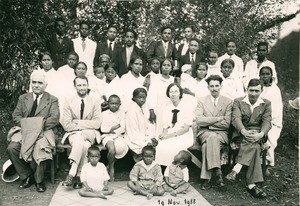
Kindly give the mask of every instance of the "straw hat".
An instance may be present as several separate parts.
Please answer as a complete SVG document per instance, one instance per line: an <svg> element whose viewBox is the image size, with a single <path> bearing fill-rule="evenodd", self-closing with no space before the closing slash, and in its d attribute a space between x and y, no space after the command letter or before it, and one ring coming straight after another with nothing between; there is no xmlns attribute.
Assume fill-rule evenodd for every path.
<svg viewBox="0 0 300 206"><path fill-rule="evenodd" d="M289 105L293 108L297 110L299 110L299 97L298 97L293 100L289 100Z"/></svg>
<svg viewBox="0 0 300 206"><path fill-rule="evenodd" d="M19 180L19 176L16 171L16 170L11 161L12 160L8 160L3 164L2 171L3 169L2 178L3 181L8 183L16 181L18 178Z"/></svg>
<svg viewBox="0 0 300 206"><path fill-rule="evenodd" d="M117 138L116 138L114 142L115 146L115 157L116 159L120 159L124 157L127 153L128 151L128 146L124 138L120 137L119 137Z"/></svg>

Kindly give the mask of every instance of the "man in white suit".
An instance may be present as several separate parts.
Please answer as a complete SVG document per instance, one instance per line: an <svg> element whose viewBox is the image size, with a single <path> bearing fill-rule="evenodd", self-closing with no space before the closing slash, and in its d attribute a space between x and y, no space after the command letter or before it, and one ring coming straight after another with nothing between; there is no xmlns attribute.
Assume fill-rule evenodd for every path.
<svg viewBox="0 0 300 206"><path fill-rule="evenodd" d="M79 177L83 164L87 163L87 151L89 147L95 143L96 140L99 144L101 140L100 136L99 129L101 122L101 118L100 99L95 98L88 95L88 80L86 76L82 77L76 77L74 80L74 86L77 92L77 94L69 99L67 99L64 108L64 112L63 116L62 125L66 132L62 140L62 145L68 140L72 147L71 152L69 156L71 167L68 175L65 182L62 184L65 186L71 186L73 182L73 178L76 176ZM73 187L78 189L82 186L80 182L75 182Z"/></svg>
<svg viewBox="0 0 300 206"><path fill-rule="evenodd" d="M72 39L74 45L74 49L75 51L79 56L79 61L82 61L86 63L87 67L87 76L92 76L93 74L93 62L95 55L97 44L96 42L92 40L88 37L90 33L90 27L88 23L84 21L80 23L80 36L74 39Z"/></svg>
<svg viewBox="0 0 300 206"><path fill-rule="evenodd" d="M201 174L200 178L204 181L201 185L201 189L204 190L210 187L209 182L212 176L212 173L215 173L217 180L217 184L220 186L224 186L221 169L221 151L221 144L228 144L228 131L230 124L231 120L232 106L232 100L224 96L220 95L221 86L222 82L222 78L218 75L210 75L206 80L208 84L208 88L211 94L205 97L200 98L196 110L196 120L198 128L198 132L197 137L199 142L201 146L202 156L202 163Z"/></svg>

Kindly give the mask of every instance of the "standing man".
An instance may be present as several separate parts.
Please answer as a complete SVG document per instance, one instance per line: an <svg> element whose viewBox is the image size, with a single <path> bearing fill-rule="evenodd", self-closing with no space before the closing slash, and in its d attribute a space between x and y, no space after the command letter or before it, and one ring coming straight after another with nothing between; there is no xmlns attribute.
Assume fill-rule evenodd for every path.
<svg viewBox="0 0 300 206"><path fill-rule="evenodd" d="M185 40L184 41L178 48L178 52L179 56L184 56L187 52L189 48L189 44L191 39L194 38L195 34L195 27L191 25L190 25L186 27L185 26L184 32L185 36Z"/></svg>
<svg viewBox="0 0 300 206"><path fill-rule="evenodd" d="M96 42L95 42L88 37L90 33L90 25L88 24L89 23L84 21L80 23L80 37L78 37L72 40L74 45L75 52L79 55L79 61L82 61L86 63L87 67L87 76L93 76L93 62L95 55L97 45Z"/></svg>
<svg viewBox="0 0 300 206"><path fill-rule="evenodd" d="M121 48L117 55L118 55L116 62L118 69L118 73L119 77L120 77L128 72L128 70L130 59L132 59L134 57L139 57L143 58L143 69L141 73L143 75L147 74L146 73L146 56L143 50L139 48L135 45L136 43L137 37L138 37L136 32L133 30L129 29L125 32L124 43L125 41L125 46Z"/></svg>
<svg viewBox="0 0 300 206"><path fill-rule="evenodd" d="M247 190L253 197L260 198L266 197L266 193L261 189L257 187L255 183L259 182L263 182L263 174L262 172L260 155L261 151L261 144L263 143L266 136L271 128L271 102L260 97L263 87L259 79L250 79L247 89L247 96L235 99L233 104L232 123L236 130L233 134L232 142L239 145L239 152L237 158L237 164L233 168L233 170L225 177L230 181L234 181L237 175L240 171L243 165L248 167L246 175Z"/></svg>
<svg viewBox="0 0 300 206"><path fill-rule="evenodd" d="M161 37L162 39L158 41L154 41L149 45L147 53L147 61L150 62L153 57L159 58L161 62L163 59L168 58L175 62L174 63L173 71L175 75L179 77L179 69L177 59L178 61L178 53L176 47L171 43L172 37L172 28L169 26L165 26L161 28Z"/></svg>
<svg viewBox="0 0 300 206"><path fill-rule="evenodd" d="M257 46L257 60L253 59L246 63L245 69L243 77L243 81L245 88L246 88L250 80L251 79L255 78L259 78L259 72L261 68L267 66L271 68L272 69L273 77L272 75L273 81L276 85L278 82L277 73L275 68L275 64L267 59L268 49L268 43L266 42L259 42Z"/></svg>
<svg viewBox="0 0 300 206"><path fill-rule="evenodd" d="M46 42L46 46L47 50L51 53L51 55L53 62L53 66L55 70L64 65L68 63L67 62L68 54L72 51L74 51L74 48L72 40L65 35L66 29L66 25L65 21L61 18L57 18L55 21L55 34Z"/></svg>
<svg viewBox="0 0 300 206"><path fill-rule="evenodd" d="M62 140L62 145L67 139L72 147L71 152L69 156L71 167L68 175L65 182L63 182L63 186L72 186L74 178L77 174L77 180L79 179L81 171L83 164L87 163L87 149L97 141L99 144L101 140L99 130L101 122L101 118L100 99L95 98L88 95L88 81L87 77L83 76L84 77L76 77L74 80L74 86L77 92L77 94L69 99L67 99L64 108L64 112L62 122L63 127L66 132ZM82 184L78 181L73 184L74 189L78 189L82 187Z"/></svg>
<svg viewBox="0 0 300 206"><path fill-rule="evenodd" d="M12 115L14 123L17 127L16 133L12 137L8 139L9 144L7 150L8 155L16 170L21 180L20 188L27 188L36 182L36 188L37 192L43 192L47 189L44 184L44 172L46 168L48 159L52 159L52 151L55 147L55 137L52 129L59 124L59 114L58 99L45 91L47 84L47 80L43 71L34 70L31 76L31 80L32 92L27 93L20 96L18 103Z"/></svg>
<svg viewBox="0 0 300 206"><path fill-rule="evenodd" d="M117 57L116 58L117 54L118 53L122 46L117 41L116 43L116 39L118 32L116 26L111 25L108 28L106 36L108 38L103 42L99 42L97 45L96 51L94 59L94 66L98 66L99 64L99 57L103 54L108 54L112 62L115 62Z"/></svg>
<svg viewBox="0 0 300 206"><path fill-rule="evenodd" d="M235 41L231 40L229 40L226 44L227 51L228 52L218 58L219 63L226 59L231 59L234 61L234 65L235 65L232 72L232 77L234 78L238 78L241 82L243 77L244 67L243 60L235 54L237 49Z"/></svg>
<svg viewBox="0 0 300 206"><path fill-rule="evenodd" d="M201 185L202 190L208 189L210 187L209 182L211 178L213 172L217 178L217 184L220 186L224 186L222 175L221 166L221 145L228 145L228 130L231 122L232 102L228 97L220 96L220 91L222 82L222 78L217 75L211 75L205 80L208 84L208 88L211 94L205 97L200 98L196 110L196 122L199 129L197 136L199 142L201 146L202 156L202 162L201 173L200 178L204 181Z"/></svg>

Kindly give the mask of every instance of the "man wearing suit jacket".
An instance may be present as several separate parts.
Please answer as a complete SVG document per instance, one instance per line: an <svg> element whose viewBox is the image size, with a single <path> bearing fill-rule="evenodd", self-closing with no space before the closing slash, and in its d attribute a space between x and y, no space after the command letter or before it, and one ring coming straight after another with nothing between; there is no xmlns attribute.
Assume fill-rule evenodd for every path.
<svg viewBox="0 0 300 206"><path fill-rule="evenodd" d="M72 51L74 51L73 41L66 36L65 35L66 24L65 21L61 18L57 18L55 21L55 34L46 42L46 46L47 50L51 53L51 55L53 62L53 66L55 70L64 65L68 63L67 62L68 54Z"/></svg>
<svg viewBox="0 0 300 206"><path fill-rule="evenodd" d="M84 21L80 23L80 37L78 37L72 40L74 45L75 52L79 55L79 61L82 61L86 63L87 67L87 76L92 76L94 75L93 68L93 62L95 55L97 44L93 40L89 39L90 27L88 23Z"/></svg>
<svg viewBox="0 0 300 206"><path fill-rule="evenodd" d="M59 124L59 112L58 99L45 91L47 84L46 76L43 72L35 70L32 74L31 77L32 92L27 93L20 96L16 107L12 115L16 126L21 127L21 122L38 117L42 117L44 122L41 130L43 131L35 142L33 149L33 153L37 152L42 155L41 147L37 146L46 139L54 143L54 145L46 144L45 146L49 148L55 146L55 138L52 129ZM25 141L23 138L21 133L15 133L12 137L8 139L9 143L7 150L8 155L21 179L20 188L27 188L36 182L36 190L39 192L44 192L46 188L43 182L44 174L47 164L46 159L52 159L51 151L48 151L47 157L38 163L34 158L30 161L27 162L20 158L20 153L22 145ZM30 125L33 130L35 126ZM17 140L19 134L21 138ZM23 132L26 128L22 128Z"/></svg>
<svg viewBox="0 0 300 206"><path fill-rule="evenodd" d="M172 28L168 26L165 26L161 28L161 36L162 40L156 41L151 42L148 48L147 55L147 60L149 64L150 62L153 57L157 57L158 58L162 61L163 59L168 58L174 61L174 65L173 69L177 77L178 63L177 64L178 57L178 53L176 47L171 43L172 37Z"/></svg>
<svg viewBox="0 0 300 206"><path fill-rule="evenodd" d="M185 55L181 56L179 60L180 64L180 68L181 67L185 64L188 64L192 65L193 70L194 69L198 63L202 60L204 60L204 56L202 51L198 48L200 48L200 42L198 39L194 38L191 38L189 42L188 50ZM180 75L181 73L181 68L179 71Z"/></svg>
<svg viewBox="0 0 300 206"><path fill-rule="evenodd" d="M64 108L64 112L62 122L63 127L66 132L62 140L62 145L68 140L72 147L71 152L69 156L71 167L68 175L65 182L63 182L63 186L70 186L73 184L73 180L75 176L80 177L81 167L82 169L83 164L87 163L87 151L89 147L95 143L96 140L99 144L101 140L99 130L101 122L101 118L100 99L93 97L88 94L88 80L86 76L82 77L76 77L74 80L74 86L77 92L77 94L69 99L67 99ZM78 189L82 187L82 184L79 182L75 182L73 186L74 188Z"/></svg>
<svg viewBox="0 0 300 206"><path fill-rule="evenodd" d="M118 68L118 73L119 77L120 77L128 72L128 68L129 64L131 58L139 56L140 57L143 59L143 69L141 73L143 75L147 74L146 73L146 56L143 50L139 48L135 45L137 38L137 33L133 30L130 29L125 32L125 36L124 41L125 39L125 46L121 48L117 55L119 57L116 59L116 63Z"/></svg>
<svg viewBox="0 0 300 206"><path fill-rule="evenodd" d="M217 180L217 184L220 186L224 186L221 169L221 158L220 152L221 148L221 144L228 144L228 129L230 125L231 120L232 104L232 100L224 96L220 96L220 92L222 80L221 76L215 75L210 75L206 80L208 84L208 88L211 94L205 97L199 99L196 111L196 119L197 125L199 130L197 135L198 141L201 145L202 157L202 162L201 175L200 177L203 181L200 188L204 190L210 187L209 182L212 176L212 173L215 173Z"/></svg>
<svg viewBox="0 0 300 206"><path fill-rule="evenodd" d="M116 43L116 39L118 32L116 26L112 26L114 25L108 27L107 34L106 33L107 39L103 42L99 42L97 45L96 51L94 59L94 66L98 66L99 64L99 58L102 54L106 54L110 56L111 61L115 62L117 58L117 54L122 47L117 41Z"/></svg>
<svg viewBox="0 0 300 206"><path fill-rule="evenodd" d="M232 141L240 145L237 162L233 169L225 178L233 182L240 171L243 165L248 166L246 177L247 185L247 190L253 197L260 198L266 197L266 193L255 185L255 183L263 181L263 177L260 159L261 145L265 136L271 128L271 102L260 97L263 87L261 83L258 79L251 79L247 88L247 96L238 98L234 100L232 116L232 123L236 130L233 135Z"/></svg>
<svg viewBox="0 0 300 206"><path fill-rule="evenodd" d="M178 55L180 56L184 56L188 51L190 39L194 38L195 34L195 27L191 25L190 25L186 27L185 26L184 32L185 36L185 40L184 41L178 48Z"/></svg>

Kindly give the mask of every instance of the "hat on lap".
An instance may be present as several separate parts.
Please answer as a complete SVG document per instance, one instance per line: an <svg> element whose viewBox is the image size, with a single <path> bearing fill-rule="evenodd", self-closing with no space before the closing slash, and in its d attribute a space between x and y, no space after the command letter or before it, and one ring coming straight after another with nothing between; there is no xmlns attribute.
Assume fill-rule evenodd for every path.
<svg viewBox="0 0 300 206"><path fill-rule="evenodd" d="M123 137L119 137L117 138L116 138L114 142L115 148L115 157L116 159L120 159L124 157L127 153L128 151L128 146L124 138Z"/></svg>

